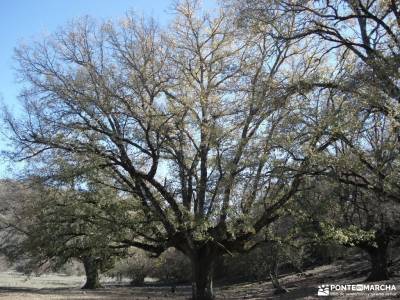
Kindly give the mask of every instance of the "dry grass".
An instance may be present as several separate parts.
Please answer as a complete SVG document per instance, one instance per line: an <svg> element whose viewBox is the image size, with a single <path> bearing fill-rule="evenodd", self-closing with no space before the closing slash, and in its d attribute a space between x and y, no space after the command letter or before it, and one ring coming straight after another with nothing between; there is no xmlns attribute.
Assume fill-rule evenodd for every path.
<svg viewBox="0 0 400 300"><path fill-rule="evenodd" d="M74 276L64 276L60 274L52 274L29 278L14 272L2 272L0 276L0 299L21 300L31 299L52 300L82 299L87 300L125 300L174 299L190 299L190 286L178 286L176 292L172 294L169 287L131 287L124 285L119 286L103 277L103 282L105 288L94 291L84 291L79 288L84 282L84 277ZM339 262L333 265L319 267L309 271L304 275L294 274L281 278L282 284L289 292L279 296L273 294L274 290L269 282L247 283L216 287L217 299L230 299L234 300L245 299L263 300L268 299L319 299L316 295L318 284L346 283L344 284L360 283L365 279L367 268L366 262L355 262L351 265L347 262ZM397 277L387 283L398 285L397 295L386 297L379 297L379 299L387 299L400 298L400 279ZM351 297L351 299L366 299L365 295L360 297Z"/></svg>

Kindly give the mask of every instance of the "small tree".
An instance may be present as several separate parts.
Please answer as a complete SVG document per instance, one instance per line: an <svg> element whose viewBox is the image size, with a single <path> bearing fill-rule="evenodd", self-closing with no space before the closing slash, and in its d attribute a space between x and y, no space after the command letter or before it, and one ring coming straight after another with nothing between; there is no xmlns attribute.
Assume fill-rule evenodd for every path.
<svg viewBox="0 0 400 300"><path fill-rule="evenodd" d="M119 240L123 234L129 230L126 226L123 233L117 225L127 221L127 215L132 212L131 203L117 196L115 190L99 187L90 186L82 190L63 187L56 189L35 184L37 194L36 198L29 197L25 203L18 199L17 195L7 195L21 207L13 215L9 214L1 222L9 229L6 235L14 237L3 240L2 250L14 261L25 260L25 269L28 273L34 271L40 272L49 268L57 269L74 257L83 263L87 279L83 288L90 289L101 287L99 280L99 272L103 272L113 266L114 257L126 255L126 246L121 246Z"/></svg>

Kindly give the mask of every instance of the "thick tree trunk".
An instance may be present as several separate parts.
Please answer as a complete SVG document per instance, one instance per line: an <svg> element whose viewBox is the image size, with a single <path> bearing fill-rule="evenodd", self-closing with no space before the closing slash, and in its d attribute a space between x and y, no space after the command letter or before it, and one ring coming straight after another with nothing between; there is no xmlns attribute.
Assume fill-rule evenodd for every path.
<svg viewBox="0 0 400 300"><path fill-rule="evenodd" d="M388 247L390 239L386 231L382 230L378 230L375 234L374 244L372 247L371 245L364 248L370 256L371 266L371 272L366 281L380 281L389 279L388 264Z"/></svg>
<svg viewBox="0 0 400 300"><path fill-rule="evenodd" d="M98 263L94 257L83 257L82 260L84 266L86 277L86 282L82 289L92 289L101 288L102 286L100 285L99 278L99 268Z"/></svg>
<svg viewBox="0 0 400 300"><path fill-rule="evenodd" d="M217 257L208 251L200 251L191 257L192 269L192 300L209 300L214 299L213 284L213 278L214 264Z"/></svg>
<svg viewBox="0 0 400 300"><path fill-rule="evenodd" d="M386 244L383 248L383 246L374 248L370 247L367 251L370 256L371 264L371 272L366 281L370 282L373 281L377 281L388 280L389 278L389 274L387 266L388 261L387 256L387 248Z"/></svg>

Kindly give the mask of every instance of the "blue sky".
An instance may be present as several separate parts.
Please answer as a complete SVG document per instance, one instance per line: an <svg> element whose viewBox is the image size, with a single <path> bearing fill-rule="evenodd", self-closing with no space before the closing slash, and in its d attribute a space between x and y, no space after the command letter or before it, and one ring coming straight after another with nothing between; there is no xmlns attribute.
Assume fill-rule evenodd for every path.
<svg viewBox="0 0 400 300"><path fill-rule="evenodd" d="M127 10L132 9L140 15L152 16L161 23L166 23L171 16L170 9L173 0L2 0L0 3L0 97L13 111L18 111L18 102L17 97L20 87L16 82L13 57L13 49L21 42L27 43L34 38L40 38L41 35L55 31L58 27L62 26L71 19L81 16L89 15L98 19L116 19L122 16ZM11 175L5 163L0 160L0 177L7 177ZM0 145L0 150L4 150L6 142L1 136Z"/></svg>

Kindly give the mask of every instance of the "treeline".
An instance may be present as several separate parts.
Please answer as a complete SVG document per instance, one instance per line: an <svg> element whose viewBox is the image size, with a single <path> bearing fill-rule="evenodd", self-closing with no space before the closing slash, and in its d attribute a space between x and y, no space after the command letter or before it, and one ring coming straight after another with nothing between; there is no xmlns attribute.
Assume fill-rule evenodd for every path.
<svg viewBox="0 0 400 300"><path fill-rule="evenodd" d="M370 256L371 271L367 279L372 281L389 279L388 252L399 236L400 165L399 44L400 12L396 1L359 0L355 1L305 1L231 0L210 11L204 10L197 1L179 1L174 8L174 18L166 28L159 27L154 20L141 18L129 13L118 22L99 23L89 18L78 19L43 39L18 47L15 53L18 73L25 86L20 95L24 112L15 117L4 108L4 124L15 149L8 158L27 161L22 181L17 182L23 192L12 200L7 195L2 216L3 253L26 258L34 269L46 265L61 265L72 257L83 261L88 279L87 287L97 287L98 270L108 270L116 258L128 257L134 247L157 257L172 246L190 261L193 299L213 299L213 272L222 258L263 248L268 255L271 278L275 278L278 258L302 245L332 241L345 247L357 247Z"/></svg>

